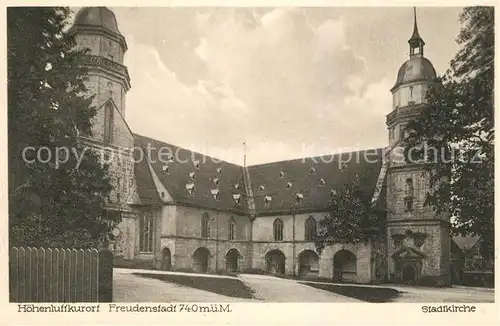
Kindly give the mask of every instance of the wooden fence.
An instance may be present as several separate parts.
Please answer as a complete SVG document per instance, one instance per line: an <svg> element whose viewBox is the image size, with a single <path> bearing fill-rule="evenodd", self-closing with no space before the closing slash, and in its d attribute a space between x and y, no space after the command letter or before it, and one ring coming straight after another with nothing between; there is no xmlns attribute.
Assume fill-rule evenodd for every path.
<svg viewBox="0 0 500 326"><path fill-rule="evenodd" d="M10 302L112 302L112 253L106 250L100 251L93 249L82 250L70 249L18 248L14 247L9 252L9 268Z"/></svg>

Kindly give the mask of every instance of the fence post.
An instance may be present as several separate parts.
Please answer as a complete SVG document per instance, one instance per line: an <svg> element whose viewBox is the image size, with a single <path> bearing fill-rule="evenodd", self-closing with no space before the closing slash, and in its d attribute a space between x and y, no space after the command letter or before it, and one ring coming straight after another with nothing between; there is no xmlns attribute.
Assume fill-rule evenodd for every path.
<svg viewBox="0 0 500 326"><path fill-rule="evenodd" d="M99 253L99 258L98 277L99 291L99 295L98 302L112 302L113 285L113 255L111 251L107 250L100 250Z"/></svg>

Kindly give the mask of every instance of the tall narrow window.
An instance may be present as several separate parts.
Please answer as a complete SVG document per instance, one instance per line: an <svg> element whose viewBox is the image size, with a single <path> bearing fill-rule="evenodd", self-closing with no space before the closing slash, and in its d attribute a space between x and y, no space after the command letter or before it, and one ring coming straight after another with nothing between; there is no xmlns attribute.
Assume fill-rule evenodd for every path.
<svg viewBox="0 0 500 326"><path fill-rule="evenodd" d="M280 219L276 219L274 222L273 226L274 240L277 241L282 241L283 239L283 223Z"/></svg>
<svg viewBox="0 0 500 326"><path fill-rule="evenodd" d="M411 212L413 211L414 201L414 192L413 179L409 177L406 181L405 192L405 211L407 212Z"/></svg>
<svg viewBox="0 0 500 326"><path fill-rule="evenodd" d="M140 231L141 229L140 236L140 252L144 252L149 253L153 252L154 226L154 221L152 216L142 216L140 220Z"/></svg>
<svg viewBox="0 0 500 326"><path fill-rule="evenodd" d="M202 218L201 229L201 234L202 238L209 238L210 234L209 225L209 215L206 213L204 213Z"/></svg>
<svg viewBox="0 0 500 326"><path fill-rule="evenodd" d="M314 241L316 238L317 233L316 224L316 220L311 216L306 220L305 225L305 240L308 241Z"/></svg>
<svg viewBox="0 0 500 326"><path fill-rule="evenodd" d="M233 217L231 217L229 221L229 230L228 239L231 240L235 240L236 236L236 225L235 221Z"/></svg>
<svg viewBox="0 0 500 326"><path fill-rule="evenodd" d="M105 108L104 129L104 143L109 143L112 141L113 125L113 109L112 104L108 103Z"/></svg>
<svg viewBox="0 0 500 326"><path fill-rule="evenodd" d="M400 140L404 140L406 137L406 126L405 124L401 124L399 128L400 128L399 131L400 137L399 135Z"/></svg>

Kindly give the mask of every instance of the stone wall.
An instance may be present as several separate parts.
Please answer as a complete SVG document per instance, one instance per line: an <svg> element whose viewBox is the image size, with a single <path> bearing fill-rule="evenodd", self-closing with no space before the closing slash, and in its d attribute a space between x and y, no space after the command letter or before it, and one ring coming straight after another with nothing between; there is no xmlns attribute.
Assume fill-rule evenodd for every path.
<svg viewBox="0 0 500 326"><path fill-rule="evenodd" d="M428 207L424 207L425 198L428 190L428 179L422 176L422 170L418 169L407 169L395 170L393 169L389 171L387 183L388 220L432 218L435 213ZM406 181L409 177L413 180L414 190L414 207L412 212L406 212L405 207L405 202L406 190L405 192Z"/></svg>
<svg viewBox="0 0 500 326"><path fill-rule="evenodd" d="M90 55L99 55L112 60L118 63L123 64L123 60L124 54L119 43L105 36L96 34L84 34L80 33L76 35L77 48L82 49L90 49Z"/></svg>
<svg viewBox="0 0 500 326"><path fill-rule="evenodd" d="M201 238L201 223L203 214L208 213L209 219L210 239L228 240L229 232L229 222L232 216L236 225L236 235L235 240L242 241L250 241L250 232L251 223L249 217L241 215L225 212L221 212L217 213L216 211L177 205L175 211L176 236L197 238ZM217 234L217 227L218 226L219 231Z"/></svg>
<svg viewBox="0 0 500 326"><path fill-rule="evenodd" d="M274 241L273 226L274 222L278 217L283 223L283 241L305 241L305 223L308 218L312 216L318 222L328 213L324 212L318 212L320 213L297 214L295 216L295 238L293 238L293 223L294 219L292 215L267 216L257 217L253 223L253 241ZM318 223L316 228L319 229Z"/></svg>
<svg viewBox="0 0 500 326"><path fill-rule="evenodd" d="M226 258L227 252L231 249L237 249L242 258L238 261L238 271L243 272L251 266L250 253L250 246L249 242L241 242L222 240L217 244L216 240L198 239L186 239L178 238L168 243L170 239L162 239L164 245L173 245L173 261L172 269L177 270L193 270L193 255L198 248L206 248L210 253L209 259L208 272L222 271L226 271ZM217 258L219 262L215 262Z"/></svg>
<svg viewBox="0 0 500 326"><path fill-rule="evenodd" d="M425 256L422 260L422 268L420 273L421 277L425 275L434 276L442 275L443 270L442 265L448 263L441 260L444 258L442 250L443 246L448 240L446 239L450 237L445 235L440 225L432 222L406 222L408 223L390 226L388 229L388 241L389 271L390 275L395 273L395 262L391 257L398 249L395 244L392 235L395 234L405 234L406 230L411 230L413 232L420 232L426 235L422 245L420 246L413 243L406 243L405 245L416 249L424 254Z"/></svg>

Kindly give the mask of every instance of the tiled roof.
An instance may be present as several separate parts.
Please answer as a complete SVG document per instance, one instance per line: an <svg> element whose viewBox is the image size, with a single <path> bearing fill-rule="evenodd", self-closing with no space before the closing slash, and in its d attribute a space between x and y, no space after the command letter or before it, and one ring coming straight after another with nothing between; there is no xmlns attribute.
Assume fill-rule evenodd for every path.
<svg viewBox="0 0 500 326"><path fill-rule="evenodd" d="M248 208L243 180L243 171L242 167L222 161L163 142L135 134L136 147L141 147L147 150L149 144L152 153L150 163L154 171L169 193L173 197L174 201L185 204L225 210L233 210L241 212L247 212ZM238 205L233 198L233 193L241 196ZM162 147L164 155L159 158L158 154ZM213 198L218 190L217 200Z"/></svg>
<svg viewBox="0 0 500 326"><path fill-rule="evenodd" d="M326 209L333 193L340 186L353 182L356 177L361 181L361 187L369 191L374 191L382 163L383 149L373 149L357 152L345 153L319 157L301 159L250 166L249 171L257 212L261 214L290 211L294 206L296 210L307 210L320 211ZM384 201L385 193L383 188L380 200Z"/></svg>
<svg viewBox="0 0 500 326"><path fill-rule="evenodd" d="M334 191L343 185L353 182L357 177L361 182L362 188L374 192L382 163L383 148L317 157L284 161L251 166L247 168L225 162L163 142L135 134L135 145L144 149L151 148L152 157L150 165L175 202L194 206L225 210L232 210L243 213L249 213L248 197L244 181L244 174L247 169L254 201L256 213L260 215L289 212L294 209L298 211L325 211ZM141 200L147 203L149 199L153 204L159 201L147 163L136 163L136 171ZM157 154L161 148L166 148L163 153L171 153L170 162L162 164ZM379 208L385 208L385 186L383 188L377 204ZM162 158L164 162L169 160L169 155L165 154ZM239 203L235 203L234 195L239 196ZM214 196L218 192L218 199L214 201Z"/></svg>
<svg viewBox="0 0 500 326"><path fill-rule="evenodd" d="M136 182L138 190L138 194L141 205L161 205L161 200L158 194L155 186L153 180L148 164L146 160L137 160L134 167L135 173Z"/></svg>

